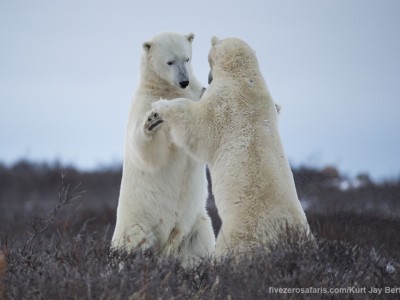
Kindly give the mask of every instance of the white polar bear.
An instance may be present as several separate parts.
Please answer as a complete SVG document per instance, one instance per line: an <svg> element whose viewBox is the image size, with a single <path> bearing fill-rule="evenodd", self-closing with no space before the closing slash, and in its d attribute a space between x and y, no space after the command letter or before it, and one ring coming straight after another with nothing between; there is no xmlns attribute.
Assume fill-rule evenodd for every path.
<svg viewBox="0 0 400 300"><path fill-rule="evenodd" d="M191 44L194 38L194 34L183 35L171 32L166 32L157 35L143 45L144 51L141 64L141 80L131 106L126 133L125 151L116 225L112 240L112 248L130 250L139 247L143 249L152 248L161 254L171 255L181 258L183 265L190 265L201 258L214 254L215 240L210 218L205 209L207 191L205 171L205 165L196 161L173 143L169 133L169 127L158 118L147 115L152 103L162 98L171 99L183 96L197 101L205 90L193 74L191 65L192 49Z"/></svg>
<svg viewBox="0 0 400 300"><path fill-rule="evenodd" d="M257 59L254 52L245 42L233 38L221 40L213 37L209 58L213 80L200 102L193 102L186 99L177 99L170 101L162 100L153 104L152 113L160 116L171 128L171 135L176 144L182 147L195 158L208 164L213 182L213 190L218 211L222 221L222 226L216 242L216 256L220 256L231 251L246 250L261 244L270 246L277 242L281 234L285 234L286 227L293 227L305 233L310 232L306 217L298 199L292 173L285 155L278 130L278 116L277 109L271 97L259 68Z"/></svg>

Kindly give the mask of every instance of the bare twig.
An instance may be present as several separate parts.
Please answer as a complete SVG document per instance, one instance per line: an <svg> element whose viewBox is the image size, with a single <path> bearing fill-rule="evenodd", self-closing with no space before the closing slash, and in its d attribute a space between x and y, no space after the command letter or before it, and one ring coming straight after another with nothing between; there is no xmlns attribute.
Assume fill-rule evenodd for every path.
<svg viewBox="0 0 400 300"><path fill-rule="evenodd" d="M26 243L31 246L34 240L38 238L41 234L47 230L47 229L53 222L59 212L64 206L72 203L81 198L85 191L80 191L81 183L80 183L73 187L69 184L65 185L64 180L66 174L62 172L61 177L62 179L60 191L58 195L58 202L56 206L45 215L35 215L31 225L32 231L30 232L31 236Z"/></svg>

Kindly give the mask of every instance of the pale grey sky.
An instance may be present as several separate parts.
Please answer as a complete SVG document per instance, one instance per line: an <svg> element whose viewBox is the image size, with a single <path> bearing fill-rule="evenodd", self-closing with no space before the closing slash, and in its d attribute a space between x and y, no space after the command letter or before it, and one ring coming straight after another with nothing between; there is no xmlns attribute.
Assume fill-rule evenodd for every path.
<svg viewBox="0 0 400 300"><path fill-rule="evenodd" d="M193 65L196 76L206 85L209 68L207 58L211 36L242 38L255 49L265 78L273 98L284 107L280 119L281 134L288 157L293 165L310 164L314 166L335 165L344 173L352 176L360 172L367 172L377 179L398 177L400 173L400 124L399 117L400 57L400 0L371 0L237 1L122 1L68 1L46 0L38 1L0 0L0 162L10 163L22 158L51 161L57 159L86 169L122 161L124 131L131 98L138 84L141 46L145 40L162 31L169 30L196 34L193 46Z"/></svg>

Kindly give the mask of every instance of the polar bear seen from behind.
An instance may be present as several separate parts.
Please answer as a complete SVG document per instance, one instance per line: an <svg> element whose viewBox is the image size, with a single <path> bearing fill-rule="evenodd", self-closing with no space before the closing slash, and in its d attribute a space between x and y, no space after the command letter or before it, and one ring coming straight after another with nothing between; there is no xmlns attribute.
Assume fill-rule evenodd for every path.
<svg viewBox="0 0 400 300"><path fill-rule="evenodd" d="M151 248L162 254L171 255L181 258L184 265L188 265L212 254L215 246L215 239L210 219L205 208L206 188L205 164L196 161L173 143L169 133L169 127L158 118L146 115L153 103L161 98L170 99L181 97L198 100L205 90L194 75L191 66L193 34L184 35L171 32L165 32L157 35L143 45L144 50L141 63L141 79L130 109L126 133L122 180L118 205L116 226L112 239L112 248L130 250L137 248L145 249Z"/></svg>
<svg viewBox="0 0 400 300"><path fill-rule="evenodd" d="M213 190L217 207L222 221L222 226L216 242L216 256L220 256L229 252L246 250L261 244L270 246L277 242L280 236L289 227L293 227L305 233L309 231L306 217L298 199L292 173L285 155L278 130L278 113L259 68L258 62L254 52L245 42L233 38L221 40L214 37L209 55L209 60L213 79L209 87L199 102L193 102L186 99L178 99L171 101L162 100L154 104L152 112L158 115L170 126L173 140L199 161L206 162L209 166L213 183Z"/></svg>

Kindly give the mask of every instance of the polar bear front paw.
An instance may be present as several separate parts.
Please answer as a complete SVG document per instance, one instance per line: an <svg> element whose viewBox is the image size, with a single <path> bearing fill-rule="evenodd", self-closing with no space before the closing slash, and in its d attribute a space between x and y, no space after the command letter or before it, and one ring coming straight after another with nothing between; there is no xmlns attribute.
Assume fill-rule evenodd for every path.
<svg viewBox="0 0 400 300"><path fill-rule="evenodd" d="M155 112L149 112L147 116L146 115L145 130L149 133L154 132L155 130L159 128L159 127L163 121L159 114Z"/></svg>
<svg viewBox="0 0 400 300"><path fill-rule="evenodd" d="M153 103L152 104L152 111L153 113L157 113L165 118L165 114L169 107L170 107L171 103L172 100L166 100L162 99Z"/></svg>

